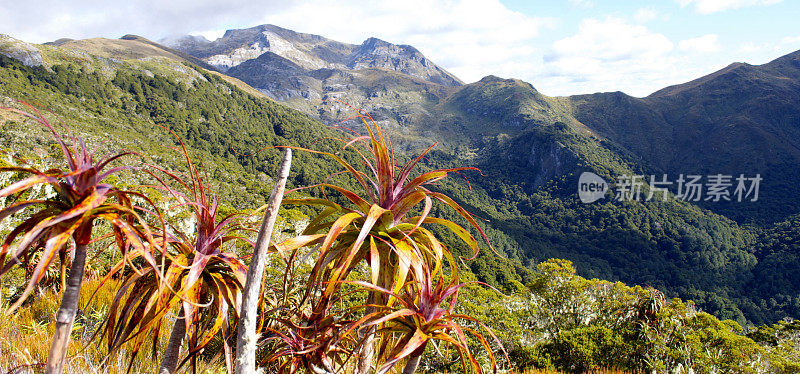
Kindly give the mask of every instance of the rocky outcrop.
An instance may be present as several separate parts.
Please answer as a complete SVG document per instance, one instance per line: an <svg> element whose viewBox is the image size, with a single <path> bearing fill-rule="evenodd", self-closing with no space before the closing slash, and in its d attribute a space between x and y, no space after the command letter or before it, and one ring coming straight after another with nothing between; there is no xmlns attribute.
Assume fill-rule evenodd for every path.
<svg viewBox="0 0 800 374"><path fill-rule="evenodd" d="M32 45L4 34L0 34L0 53L8 57L16 59L20 61L25 65L31 67L43 65L43 60L40 52Z"/></svg>
<svg viewBox="0 0 800 374"><path fill-rule="evenodd" d="M416 48L406 45L395 45L376 38L369 38L350 54L347 66L351 69L378 68L396 71L436 83L449 86L458 86L463 83L454 76L436 65L421 54Z"/></svg>
<svg viewBox="0 0 800 374"><path fill-rule="evenodd" d="M532 189L535 189L547 182L575 170L578 159L575 154L563 145L555 141L550 141L539 139L533 141L528 152L528 166L533 178L529 182Z"/></svg>
<svg viewBox="0 0 800 374"><path fill-rule="evenodd" d="M209 41L202 37L175 37L162 40L167 46L197 57L228 75L242 80L270 97L315 117L326 123L337 123L352 116L353 109L335 100L341 100L355 107L369 112L386 129L408 141L398 141L398 147L422 141L418 135L439 121L432 112L441 101L462 85L460 80L435 64L412 46L394 44L372 37L359 45L343 43L315 35L301 33L271 25L262 25L246 29L230 30L217 40ZM422 138L427 147L429 141L441 140L430 134Z"/></svg>
<svg viewBox="0 0 800 374"><path fill-rule="evenodd" d="M514 175L514 179L529 193L534 193L538 188L547 183L574 172L580 168L581 158L574 150L562 143L553 135L558 124L538 126L509 140L498 148L491 147L488 151L482 152L483 162L488 163L483 167L497 167L501 165Z"/></svg>

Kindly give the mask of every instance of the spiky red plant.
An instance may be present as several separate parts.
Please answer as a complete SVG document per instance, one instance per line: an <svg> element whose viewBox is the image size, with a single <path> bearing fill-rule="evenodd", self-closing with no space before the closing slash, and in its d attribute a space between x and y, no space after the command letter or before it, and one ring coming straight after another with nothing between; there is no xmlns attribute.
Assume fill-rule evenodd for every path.
<svg viewBox="0 0 800 374"><path fill-rule="evenodd" d="M474 217L448 196L427 188L454 172L476 169L468 167L434 170L412 176L415 168L435 144L401 167L397 166L392 146L382 131L369 116L358 114L368 134L347 139L337 139L343 143L342 151L352 150L362 162L362 167L354 167L338 154L297 148L330 157L344 168L343 173L350 176L362 187L364 196L330 182L312 186L340 194L350 203L343 205L326 198L288 199L283 203L321 207L322 211L311 221L302 236L278 245L278 250L289 250L304 246L318 246L318 256L309 278L306 298L319 288L319 303L329 303L340 290L342 283L356 266L363 261L369 266L371 288L366 314L374 312L374 307L390 307L399 300L396 296L409 281L413 281L409 270L424 265L430 267L433 274L440 274L446 262L452 270L458 267L452 254L425 225L430 224L442 225L464 241L473 251L473 257L477 255L478 243L468 231L454 222L430 216L434 199L453 209L481 234L488 243L486 236ZM357 373L370 372L373 361L372 336L374 329L362 332ZM408 216L415 208L421 213L417 216ZM457 271L452 274L457 282Z"/></svg>
<svg viewBox="0 0 800 374"><path fill-rule="evenodd" d="M195 222L192 232L183 232L173 224L167 223L170 229L163 242L167 250L159 259L159 268L144 274L129 274L112 305L104 331L111 352L132 339L134 356L132 362L147 336L157 338L166 313L179 304L178 319L172 327L171 335L162 359L160 373L173 373L179 366L179 351L184 341L188 341L189 350L182 362L187 362L207 346L215 335L221 333L223 342L227 346L230 334L238 319L241 294L247 271L242 259L226 245L236 239L252 247L252 242L240 234L250 229L236 213L220 217L218 201L213 191L209 189L179 137L180 150L188 169L185 175L154 166L150 173L159 183L155 188L168 193L177 202L166 211L189 209ZM163 287L159 277L161 273L167 287ZM226 357L226 362L230 363L230 357Z"/></svg>
<svg viewBox="0 0 800 374"><path fill-rule="evenodd" d="M487 340L476 328L480 327L493 338L508 360L508 357L500 342L491 330L484 324L472 317L454 312L457 302L459 289L467 285L459 282L457 273L448 281L442 273L431 269L428 263L418 262L412 266L412 281L408 282L396 293L363 281L350 282L394 298L397 302L393 307L378 305L376 312L368 314L360 320L353 323L351 328L363 329L372 326L380 326L377 332L380 337L378 354L379 362L384 362L377 371L381 374L388 373L400 360L407 359L403 374L414 373L429 342L437 341L454 346L460 355L463 369L465 373L471 369L477 373L483 373L482 367L469 348L468 336L475 338L481 345L488 355L493 371L497 371L497 364L491 346ZM475 328L468 326L462 322L472 323Z"/></svg>
<svg viewBox="0 0 800 374"><path fill-rule="evenodd" d="M262 344L269 347L269 353L260 364L280 373L295 374L299 369L314 373L333 373L341 371L349 358L353 353L355 339L347 335L348 328L352 322L349 318L349 313L335 313L331 311L332 302L322 299L312 306L311 311L304 310L302 305L296 304L283 315L271 318L270 322L264 329L264 337Z"/></svg>
<svg viewBox="0 0 800 374"><path fill-rule="evenodd" d="M84 272L87 253L96 221L102 220L108 223L117 237L123 253L136 252L151 266L156 267L151 251L155 247L144 244L153 242L153 236L145 219L140 215L145 209L135 207L131 202L131 197L135 196L148 201L147 197L135 192L123 190L104 182L110 176L130 167L124 166L111 167L112 162L132 153L124 152L97 159L81 139L72 137L72 149L35 107L22 102L32 113L12 108L2 108L35 121L51 132L61 150L66 169L57 168L41 171L31 166L1 168L0 171L20 173L27 177L0 190L0 197L16 196L17 201L0 211L0 220L25 210L33 210L27 218L15 227L4 241L0 250L0 275L5 274L18 264L34 268L26 287L21 296L12 306L10 311L16 310L25 300L53 263L57 254L71 251L73 255L69 275L56 318L56 329L46 367L47 373L61 373L75 315ZM24 199L23 193L33 187L47 185L55 190L56 196L48 200ZM33 251L41 251L41 256L32 256Z"/></svg>

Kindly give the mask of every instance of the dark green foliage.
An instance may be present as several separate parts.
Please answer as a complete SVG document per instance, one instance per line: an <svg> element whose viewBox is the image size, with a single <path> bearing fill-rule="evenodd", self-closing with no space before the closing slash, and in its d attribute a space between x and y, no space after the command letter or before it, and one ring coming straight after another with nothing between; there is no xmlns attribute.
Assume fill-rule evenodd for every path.
<svg viewBox="0 0 800 374"><path fill-rule="evenodd" d="M582 373L606 367L621 367L627 360L633 349L630 345L626 345L623 336L608 327L596 325L589 325L580 327L560 333L550 342L544 344L540 347L548 357L554 357L551 364L563 370L570 372Z"/></svg>
<svg viewBox="0 0 800 374"><path fill-rule="evenodd" d="M605 137L636 154L644 161L664 172L674 175L694 173L706 175L719 173L736 175L760 173L764 179L758 204L714 203L699 203L704 207L729 217L739 222L766 224L780 221L800 211L800 201L796 198L800 190L797 180L800 175L798 146L800 110L800 53L794 52L763 65L733 64L719 71L684 84L668 87L643 98L635 98L620 92L573 96L568 98L575 110L575 118Z"/></svg>
<svg viewBox="0 0 800 374"><path fill-rule="evenodd" d="M472 212L487 220L492 242L509 258L517 259L529 267L548 258L568 258L574 262L579 275L649 285L663 290L670 295L695 299L699 305L725 318L733 318L744 324L743 312L738 308L748 300L736 300L751 277L751 271L758 261L751 249L757 238L752 232L723 217L682 202L615 202L602 200L593 204L583 204L577 199L575 188L580 170L566 171L564 175L535 188L524 167L496 160L513 152L509 150L496 149L487 152L480 165L484 175L473 173L468 175L473 189L467 189L466 183L444 183L440 188L447 191ZM480 258L470 266L480 279L509 289L504 280L507 267L497 266L489 260ZM438 151L431 157L430 164L437 168L459 162ZM769 320L769 311L751 310L747 317L758 321ZM524 272L512 271L517 275L510 278L523 282ZM566 142L569 138L554 131L549 134ZM619 170L623 168L606 161L605 166ZM604 172L596 169L597 173L617 175L615 170ZM602 149L594 154L599 158L603 158ZM623 161L617 160L617 165L625 165Z"/></svg>
<svg viewBox="0 0 800 374"><path fill-rule="evenodd" d="M762 310L777 318L765 318L755 321L760 324L773 322L778 318L790 317L797 318L800 314L800 258L800 216L794 216L765 231L756 247L755 251L759 261L753 270L753 276L747 285L745 294L748 298L745 310Z"/></svg>
<svg viewBox="0 0 800 374"><path fill-rule="evenodd" d="M553 366L551 362L552 360L548 353L541 349L541 347L535 346L519 345L509 351L509 357L517 369L538 368L550 368Z"/></svg>
<svg viewBox="0 0 800 374"><path fill-rule="evenodd" d="M761 327L745 336L742 327L732 320L723 320L697 309L693 303L678 299L666 300L662 293L652 288L630 287L623 284L578 277L570 261L552 259L537 265L534 281L529 284L530 291L502 297L474 288L466 289L464 298L471 301L462 307L477 314L479 318L489 319L509 352L513 365L519 369L547 369L578 373L591 372L598 369L617 369L627 372L684 372L690 368L695 372L764 372L797 373L800 348L800 335L796 321ZM442 360L430 358L432 363L441 365Z"/></svg>

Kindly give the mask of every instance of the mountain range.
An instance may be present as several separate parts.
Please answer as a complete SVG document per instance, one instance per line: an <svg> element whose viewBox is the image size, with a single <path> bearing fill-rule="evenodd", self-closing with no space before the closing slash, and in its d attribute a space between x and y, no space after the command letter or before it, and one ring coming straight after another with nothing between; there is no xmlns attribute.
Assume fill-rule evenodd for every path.
<svg viewBox="0 0 800 374"><path fill-rule="evenodd" d="M146 76L159 75L181 80L200 72L218 77L254 97L264 97L299 111L324 124L337 124L355 113L346 104L370 113L392 136L399 152L412 153L436 140L440 143L425 163L431 167L472 165L480 167L484 174L468 176L472 185L451 181L440 185L483 220L495 248L507 257L528 268L549 257L570 258L582 275L656 286L671 295L695 299L700 306L727 318L763 322L800 314L799 244L795 239L799 233L800 151L800 51L759 66L735 63L713 74L639 98L618 92L558 97L544 95L528 82L491 76L466 84L422 55L416 48L371 38L357 46L269 25L230 31L214 42L198 36L171 37L157 43L132 35L118 39L61 40L40 47L8 38L0 39L0 52L33 68L51 69L48 64L82 64L114 66L115 61L129 61ZM581 204L576 193L580 173L590 171L613 183L621 174L662 175L699 174L762 175L758 202L616 201L610 197L593 204ZM520 276L503 272L507 267L493 267L497 260L483 254L471 269L491 283L506 287ZM0 95L13 95L0 81ZM216 109L208 109L201 118L213 118ZM137 115L154 118L156 111Z"/></svg>
<svg viewBox="0 0 800 374"><path fill-rule="evenodd" d="M799 155L800 93L800 53L796 52L760 66L735 63L719 71L684 84L665 88L643 98L635 98L620 92L564 97L547 97L525 82L488 77L467 85L408 46L397 46L371 37L359 46L337 42L320 36L299 33L270 24L242 30L230 30L213 42L200 37L188 36L162 40L163 44L202 60L229 75L238 78L273 98L328 123L334 123L349 117L349 111L335 100L340 99L375 116L383 125L417 146L414 139L433 139L454 147L469 144L481 149L488 138L515 136L533 127L563 122L578 133L610 141L622 151L638 159L638 163L652 174L687 174L762 175L763 181L760 197L762 203L745 206L727 203L702 205L742 223L774 223L800 212L800 202L795 198L800 192L798 160ZM542 170L541 182L556 174L553 170Z"/></svg>

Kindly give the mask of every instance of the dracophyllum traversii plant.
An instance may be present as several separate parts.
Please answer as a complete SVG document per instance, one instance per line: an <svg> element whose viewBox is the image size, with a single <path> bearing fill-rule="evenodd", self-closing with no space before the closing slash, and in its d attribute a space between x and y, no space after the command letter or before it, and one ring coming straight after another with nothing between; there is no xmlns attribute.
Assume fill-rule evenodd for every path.
<svg viewBox="0 0 800 374"><path fill-rule="evenodd" d="M184 174L152 166L150 173L160 184L152 187L169 194L177 202L166 210L167 215L173 210L189 209L195 226L186 233L176 225L166 222L169 229L161 240L166 251L158 257L158 267L140 274L128 273L111 307L104 330L109 351L114 351L129 341L133 343L131 364L147 338L157 339L167 313L177 308L177 319L173 325L167 345L163 353L159 374L172 373L202 351L216 335L221 335L227 367L231 370L232 360L230 345L233 341L232 334L238 318L242 290L248 269L230 245L236 240L252 248L252 242L243 235L251 229L238 213L220 217L217 198L204 181L199 170L193 162L182 142L178 139L188 169ZM180 347L187 341L187 355L179 361ZM153 340L154 358L157 345Z"/></svg>
<svg viewBox="0 0 800 374"><path fill-rule="evenodd" d="M158 249L146 220L141 215L148 211L131 204L132 197L137 197L149 202L148 198L134 191L123 190L105 182L108 177L129 168L125 166L111 167L114 161L132 153L125 152L97 158L80 138L71 137L71 147L39 111L23 102L33 113L11 108L2 109L36 121L51 132L61 150L65 167L42 171L30 166L4 167L0 171L17 173L28 176L0 190L0 198L13 196L17 199L0 212L0 220L24 212L29 215L5 239L0 250L0 276L7 273L16 265L33 269L22 295L9 309L11 313L22 304L47 273L57 255L64 265L66 257L72 257L68 278L62 292L62 300L56 316L56 328L46 366L45 373L62 373L85 271L87 255L93 238L93 228L104 220L111 228L125 257L134 253L153 269L156 265L152 251ZM42 185L50 185L58 194L48 199L28 199L24 197L27 190Z"/></svg>
<svg viewBox="0 0 800 374"><path fill-rule="evenodd" d="M411 259L411 280L403 285L399 292L394 292L363 281L352 282L365 288L377 291L396 302L376 306L377 311L366 315L351 326L362 329L374 326L380 326L377 332L380 337L378 347L378 361L383 363L376 372L382 374L389 372L399 362L405 358L404 374L414 373L428 344L435 341L453 346L460 355L463 372L468 373L470 369L477 373L482 373L482 367L469 348L468 335L477 340L488 355L492 369L496 372L497 366L492 347L487 340L475 327L478 326L491 336L504 355L508 357L500 341L488 327L473 317L454 312L457 302L459 290L467 284L458 282L457 267L453 266L454 275L449 281L439 269L431 269L430 264L424 261L412 261L417 257L422 256L417 247L409 248L407 254Z"/></svg>
<svg viewBox="0 0 800 374"><path fill-rule="evenodd" d="M352 151L362 164L355 167L338 154L304 149L300 149L330 157L345 169L340 174L350 175L361 188L360 194L333 183L315 185L326 193L340 194L348 204L340 204L328 198L285 199L284 204L304 205L321 208L320 212L309 224L301 236L276 245L278 251L288 251L305 246L316 247L316 260L310 274L305 299L312 300L313 310L307 319L312 321L321 320L330 309L328 305L339 299L343 284L360 264L366 264L368 277L363 285L370 284L364 314L369 315L387 310L400 301L399 295L409 282L423 282L422 278L413 276L413 268L427 267L432 275L441 274L446 264L453 270L458 266L453 255L425 225L441 225L463 240L472 249L474 258L478 251L478 242L467 230L453 222L429 215L435 200L453 209L481 234L488 243L486 236L474 217L448 196L427 188L454 172L477 169L466 167L428 171L414 176L415 168L435 144L403 166L398 166L391 144L386 136L369 116L358 115L367 129L367 135L358 135L349 139L337 139L343 143L342 151ZM354 366L357 373L371 373L378 367L374 353L375 333L385 328L384 322L374 322L360 328L352 324L347 329L357 335L354 356L358 357ZM457 271L451 271L454 283L459 285ZM414 348L424 351L424 344ZM457 292L447 297L457 298ZM264 331L268 335L278 332Z"/></svg>
<svg viewBox="0 0 800 374"><path fill-rule="evenodd" d="M269 317L262 329L265 333L263 341L265 357L259 363L267 372L294 373L304 370L313 373L334 373L343 369L353 351L357 340L347 333L353 322L353 310L343 310L335 307L342 295L337 295L332 299L318 298L313 304L303 297L302 283L298 284L293 279L296 275L298 250L293 250L291 255L286 258L286 269L280 289L271 289L264 296L264 304L263 313Z"/></svg>

